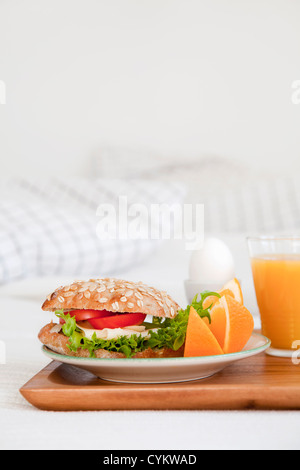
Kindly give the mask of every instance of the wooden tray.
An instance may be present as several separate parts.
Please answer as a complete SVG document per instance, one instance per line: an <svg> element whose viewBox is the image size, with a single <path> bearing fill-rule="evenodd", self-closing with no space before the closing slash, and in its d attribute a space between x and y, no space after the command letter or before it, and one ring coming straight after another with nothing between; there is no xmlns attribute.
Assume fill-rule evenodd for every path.
<svg viewBox="0 0 300 470"><path fill-rule="evenodd" d="M85 371L76 367L53 361L25 384L20 391L27 401L38 408L45 410L66 411L89 410L210 410L273 409L300 409L300 366L293 365L291 359L272 357L263 353L237 362L212 377L191 382L164 384L127 384L104 381Z"/></svg>

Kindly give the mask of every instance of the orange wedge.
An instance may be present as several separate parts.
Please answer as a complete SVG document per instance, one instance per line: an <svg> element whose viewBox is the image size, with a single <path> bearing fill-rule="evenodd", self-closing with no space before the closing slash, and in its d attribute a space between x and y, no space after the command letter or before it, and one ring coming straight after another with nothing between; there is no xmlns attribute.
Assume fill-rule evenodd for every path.
<svg viewBox="0 0 300 470"><path fill-rule="evenodd" d="M241 288L239 281L235 278L234 278L224 285L220 291L218 292L221 297L225 295L228 295L232 297L237 301L243 304L243 296ZM215 296L208 296L203 302L203 307L204 309L208 308L212 305L213 306L218 302L219 298Z"/></svg>
<svg viewBox="0 0 300 470"><path fill-rule="evenodd" d="M217 340L219 344L222 349L224 348L224 344L226 327L226 314L224 308L219 301L212 307L210 312L211 320L210 325L207 317L203 318L203 319Z"/></svg>
<svg viewBox="0 0 300 470"><path fill-rule="evenodd" d="M190 310L187 328L186 336L184 353L184 357L190 357L203 356L216 355L223 354L223 351L214 335L213 334L210 329L192 306Z"/></svg>
<svg viewBox="0 0 300 470"><path fill-rule="evenodd" d="M254 322L252 315L242 304L238 302L230 295L225 294L215 304L210 311L211 321L210 325L207 318L202 318L216 338L224 352L225 353L240 351L247 342L251 335L253 330Z"/></svg>
<svg viewBox="0 0 300 470"><path fill-rule="evenodd" d="M212 315L211 322L211 326L215 321L220 323L219 331L217 326L211 327L216 331L217 329L221 337L221 325L224 326L224 316L222 319L222 308L223 308L226 320L226 324L224 336L224 341L219 344L222 344L224 353L232 353L241 351L249 339L252 333L254 325L254 321L252 316L245 306L238 302L229 295L224 295L219 302L219 309Z"/></svg>
<svg viewBox="0 0 300 470"><path fill-rule="evenodd" d="M223 296L222 291L226 291L227 290L231 291L232 295L233 298L238 302L242 304L243 304L243 296L241 286L239 282L236 278L234 278L224 285L221 291L220 295Z"/></svg>

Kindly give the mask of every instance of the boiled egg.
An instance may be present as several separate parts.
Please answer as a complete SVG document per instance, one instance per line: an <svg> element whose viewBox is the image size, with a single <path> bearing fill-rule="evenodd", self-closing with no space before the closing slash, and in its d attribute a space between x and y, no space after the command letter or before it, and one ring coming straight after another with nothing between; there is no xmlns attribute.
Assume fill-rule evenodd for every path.
<svg viewBox="0 0 300 470"><path fill-rule="evenodd" d="M191 255L189 267L189 280L203 284L222 285L229 281L231 279L235 277L235 263L231 252L226 244L221 239L210 237L205 239L202 247L193 251Z"/></svg>

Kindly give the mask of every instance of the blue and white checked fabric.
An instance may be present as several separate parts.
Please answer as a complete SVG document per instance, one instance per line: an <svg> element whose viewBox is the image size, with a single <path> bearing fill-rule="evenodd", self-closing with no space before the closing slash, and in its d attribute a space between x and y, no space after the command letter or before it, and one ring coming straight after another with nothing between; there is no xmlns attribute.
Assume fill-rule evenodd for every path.
<svg viewBox="0 0 300 470"><path fill-rule="evenodd" d="M17 180L2 182L0 186L0 284L29 277L50 275L95 276L111 275L136 265L150 255L161 242L160 240L144 239L114 239L100 238L97 234L97 225L99 218L96 214L99 205L108 203L117 208L120 196L127 196L128 205L139 203L149 208L151 204L166 204L182 203L185 192L184 186L176 183L167 184L158 181L97 179L74 178L64 179L55 178L47 181L27 180Z"/></svg>
<svg viewBox="0 0 300 470"><path fill-rule="evenodd" d="M167 185L174 181L179 181L186 186L187 192L184 203L199 204L204 204L205 222L205 233L216 233L270 234L274 233L299 234L300 228L300 179L298 175L289 171L285 174L265 170L246 165L237 160L216 155L194 157L175 155L163 158L159 155L128 148L116 148L104 148L99 156L94 158L95 170L100 176L104 171L107 176L112 175L117 166L119 176L125 178L134 172L135 177L145 179L157 177ZM126 165L121 163L126 160Z"/></svg>
<svg viewBox="0 0 300 470"><path fill-rule="evenodd" d="M206 229L212 232L235 233L247 233L248 235L265 234L280 234L299 235L300 227L300 180L296 177L283 177L279 178L257 178L257 180L246 182L242 185L234 185L230 188L222 188L218 193L205 195L203 199L205 207L205 223Z"/></svg>

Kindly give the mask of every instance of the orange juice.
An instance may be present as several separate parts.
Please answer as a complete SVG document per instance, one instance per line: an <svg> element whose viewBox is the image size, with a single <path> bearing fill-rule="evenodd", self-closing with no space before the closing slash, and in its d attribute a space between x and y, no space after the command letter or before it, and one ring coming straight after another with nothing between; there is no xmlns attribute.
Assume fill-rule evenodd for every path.
<svg viewBox="0 0 300 470"><path fill-rule="evenodd" d="M260 314L262 326L262 333L270 339L272 348L285 349L291 349L293 341L300 340L300 254L281 255L277 254L275 255L262 255L252 259L252 265L253 277Z"/></svg>

